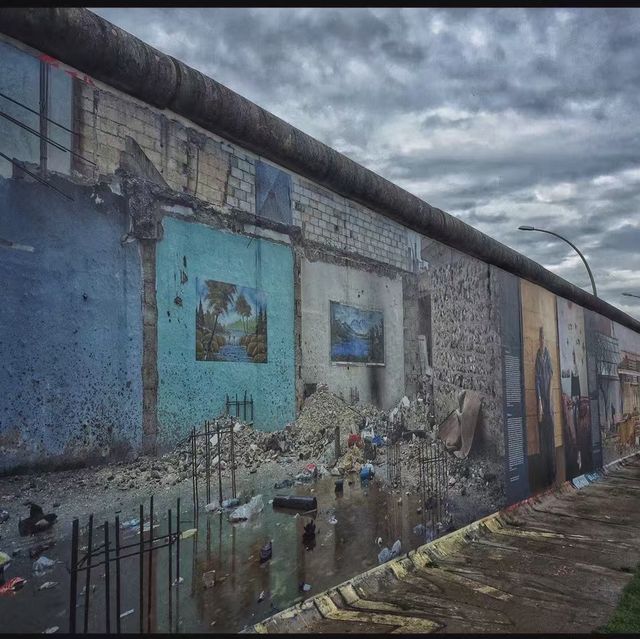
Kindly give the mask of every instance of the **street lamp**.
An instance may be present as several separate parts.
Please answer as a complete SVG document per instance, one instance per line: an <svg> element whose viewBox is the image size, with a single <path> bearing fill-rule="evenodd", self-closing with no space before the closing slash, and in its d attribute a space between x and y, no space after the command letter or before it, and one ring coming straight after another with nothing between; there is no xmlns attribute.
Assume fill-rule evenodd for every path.
<svg viewBox="0 0 640 639"><path fill-rule="evenodd" d="M564 241L568 244L575 250L582 260L587 270L591 283L593 291L593 295L597 298L597 292L595 282L590 268L584 256L574 244L562 236L554 232L538 228L528 225L522 225L517 228L523 231L536 231L546 233L554 236Z"/></svg>
<svg viewBox="0 0 640 639"><path fill-rule="evenodd" d="M629 293L623 292L622 294L623 296L627 296L631 297L640 298L640 295L637 295Z"/></svg>

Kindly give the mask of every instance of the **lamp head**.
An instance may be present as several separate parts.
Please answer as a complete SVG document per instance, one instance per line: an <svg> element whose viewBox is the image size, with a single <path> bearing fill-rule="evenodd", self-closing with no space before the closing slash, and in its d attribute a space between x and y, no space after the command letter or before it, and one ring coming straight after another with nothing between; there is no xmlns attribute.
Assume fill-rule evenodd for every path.
<svg viewBox="0 0 640 639"><path fill-rule="evenodd" d="M519 230L526 231L533 231L536 229L532 226L528 225L522 225L518 227Z"/></svg>

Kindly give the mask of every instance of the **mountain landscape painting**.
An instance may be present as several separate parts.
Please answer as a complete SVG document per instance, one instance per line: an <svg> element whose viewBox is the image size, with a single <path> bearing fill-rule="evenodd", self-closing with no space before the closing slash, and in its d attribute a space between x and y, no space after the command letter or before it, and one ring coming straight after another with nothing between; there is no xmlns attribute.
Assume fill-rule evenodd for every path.
<svg viewBox="0 0 640 639"><path fill-rule="evenodd" d="M197 303L196 312L196 361L219 361L263 363L268 362L267 337L267 302L265 293L256 289L210 279L196 278Z"/></svg>
<svg viewBox="0 0 640 639"><path fill-rule="evenodd" d="M365 310L331 301L330 306L330 319L331 361L342 363L358 363L374 365L384 365L384 329L383 312L377 311Z"/></svg>

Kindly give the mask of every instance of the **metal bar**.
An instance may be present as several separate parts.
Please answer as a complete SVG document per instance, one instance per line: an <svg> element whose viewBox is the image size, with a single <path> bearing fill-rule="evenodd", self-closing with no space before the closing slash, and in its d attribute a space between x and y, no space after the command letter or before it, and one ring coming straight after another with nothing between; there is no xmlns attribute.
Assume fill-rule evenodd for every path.
<svg viewBox="0 0 640 639"><path fill-rule="evenodd" d="M110 570L109 553L110 549L109 538L109 521L104 521L104 532L105 546L104 550L105 560L105 630L106 634L111 634L111 625L110 621L111 613L110 586Z"/></svg>
<svg viewBox="0 0 640 639"><path fill-rule="evenodd" d="M97 166L96 164L72 150L67 148L44 135L13 117L1 111L0 112L0 116L8 120L39 138L43 139L53 146L61 150L69 153L92 165Z"/></svg>
<svg viewBox="0 0 640 639"><path fill-rule="evenodd" d="M90 592L90 584L91 562L92 541L93 533L93 514L91 514L89 518L89 524L87 548L89 555L86 572L85 598L84 615L84 623L83 628L85 635L88 631L89 608Z"/></svg>
<svg viewBox="0 0 640 639"><path fill-rule="evenodd" d="M144 629L144 511L143 504L140 504L139 509L139 524L140 528L139 553L139 633L142 634Z"/></svg>
<svg viewBox="0 0 640 639"><path fill-rule="evenodd" d="M180 502L180 496L177 499L176 527L176 580L179 586L180 574L180 519L181 515ZM176 596L177 600L178 600L178 595Z"/></svg>
<svg viewBox="0 0 640 639"><path fill-rule="evenodd" d="M78 556L79 534L79 520L74 517L72 524L71 556L70 571L69 616L69 634L75 634L76 630L76 613L77 591L77 570Z"/></svg>
<svg viewBox="0 0 640 639"><path fill-rule="evenodd" d="M234 434L235 424L231 424L230 429L230 446L231 468L231 474L232 496L235 499L237 495L236 492L236 472L235 455L234 438Z"/></svg>
<svg viewBox="0 0 640 639"><path fill-rule="evenodd" d="M74 198L73 198L37 175L25 168L22 163L12 158L1 152L0 153L0 157L2 157L40 183L50 188L58 193L70 201L74 201Z"/></svg>
<svg viewBox="0 0 640 639"><path fill-rule="evenodd" d="M152 494L150 497L150 507L149 522L150 526L149 535L149 548L150 552L148 558L148 573L147 596L147 632L151 633L151 618L152 596L152 592L153 560L153 534L154 498Z"/></svg>
<svg viewBox="0 0 640 639"><path fill-rule="evenodd" d="M121 595L120 560L120 525L119 516L115 516L115 551L116 555L115 559L116 563L116 628L117 635L121 633L121 620L120 616L121 610Z"/></svg>
<svg viewBox="0 0 640 639"><path fill-rule="evenodd" d="M48 149L46 141L48 130L48 124L45 115L48 111L49 77L49 67L45 62L40 62L40 105L39 121L40 135L40 173L44 177L47 171Z"/></svg>
<svg viewBox="0 0 640 639"><path fill-rule="evenodd" d="M168 592L169 606L169 631L171 631L172 619L172 591L173 569L172 545L171 540L172 536L171 532L172 526L172 511L170 507L168 510L168 540L169 538L168 546L169 550L168 554L169 558L168 567L168 578L169 582L168 584L169 588Z"/></svg>
<svg viewBox="0 0 640 639"><path fill-rule="evenodd" d="M211 444L209 435L210 431L209 426L209 421L205 421L205 430L206 434L205 447L205 462L206 484L206 502L208 505L211 501L211 488L210 467L211 459L210 455L211 451Z"/></svg>
<svg viewBox="0 0 640 639"><path fill-rule="evenodd" d="M220 425L218 420L216 420L217 444L218 466L218 473L219 495L219 503L221 507L223 502L222 493L222 480L221 457L221 453L220 430Z"/></svg>
<svg viewBox="0 0 640 639"><path fill-rule="evenodd" d="M4 98L9 101L27 110L36 115L41 115L40 112L20 102L1 92L0 93L0 97ZM47 121L72 134L77 136L81 134L74 131L46 116L44 117Z"/></svg>

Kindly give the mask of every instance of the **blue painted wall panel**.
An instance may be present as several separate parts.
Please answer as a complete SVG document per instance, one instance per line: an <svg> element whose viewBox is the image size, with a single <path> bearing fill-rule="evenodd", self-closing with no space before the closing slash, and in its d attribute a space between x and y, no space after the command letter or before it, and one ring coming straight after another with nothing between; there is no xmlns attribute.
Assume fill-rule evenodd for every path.
<svg viewBox="0 0 640 639"><path fill-rule="evenodd" d="M0 178L0 238L34 249L16 250L0 243L0 269L2 284L2 301L0 309L0 471L28 462L56 462L87 458L91 453L122 452L141 444L142 404L142 351L141 266L138 246L134 243L122 246L119 241L128 228L127 217L117 206L115 197L103 195L105 202L91 197L91 189L65 184L64 188L76 201L68 202L43 185Z"/></svg>
<svg viewBox="0 0 640 639"><path fill-rule="evenodd" d="M193 425L200 426L204 420L213 418L222 413L226 394L245 393L254 394L256 427L268 430L280 428L295 418L293 258L290 247L261 239L253 239L216 230L200 224L169 218L163 220L164 236L157 249L158 359L159 388L158 395L159 444L168 445L185 436ZM264 291L267 299L267 328L268 362L196 361L196 311L197 305L196 278L216 280Z"/></svg>

